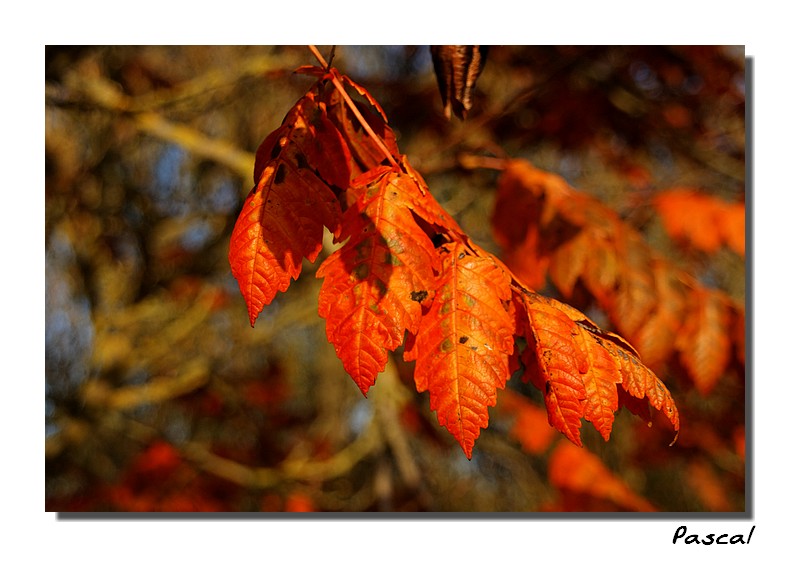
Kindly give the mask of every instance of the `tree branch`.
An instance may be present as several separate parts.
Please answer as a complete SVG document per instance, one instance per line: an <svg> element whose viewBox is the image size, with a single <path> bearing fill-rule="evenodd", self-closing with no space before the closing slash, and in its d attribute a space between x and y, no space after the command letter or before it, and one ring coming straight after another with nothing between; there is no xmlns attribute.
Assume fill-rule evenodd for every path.
<svg viewBox="0 0 800 567"><path fill-rule="evenodd" d="M321 461L293 460L285 462L279 467L250 467L214 454L200 443L190 442L183 446L183 454L204 471L244 487L262 489L271 488L284 482L313 480L323 481L344 475L365 458L376 451L380 445L380 439L374 427L367 426L358 438L328 459Z"/></svg>
<svg viewBox="0 0 800 567"><path fill-rule="evenodd" d="M173 124L156 112L149 111L139 112L135 110L138 105L137 100L123 94L114 82L102 77L94 77L72 86L77 92L86 97L90 103L105 110L129 117L138 130L166 141L176 143L197 155L213 160L226 166L246 179L250 179L253 174L254 155L239 148L225 141L211 138L192 128L182 125ZM56 99L64 102L63 95Z"/></svg>

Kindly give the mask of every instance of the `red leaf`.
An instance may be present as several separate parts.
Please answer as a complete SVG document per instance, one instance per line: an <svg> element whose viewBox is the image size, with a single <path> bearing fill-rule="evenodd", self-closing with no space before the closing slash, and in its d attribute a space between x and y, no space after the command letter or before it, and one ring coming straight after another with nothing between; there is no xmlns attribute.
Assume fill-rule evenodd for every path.
<svg viewBox="0 0 800 567"><path fill-rule="evenodd" d="M388 118L377 100L362 86L354 82L347 75L341 75L342 82L352 87L360 94L367 99L370 104L379 114L383 118L384 122L388 123Z"/></svg>
<svg viewBox="0 0 800 567"><path fill-rule="evenodd" d="M302 164L315 170L323 181L342 190L346 189L350 180L349 162L350 158L349 150L341 135L324 110L317 102L313 92L309 90L287 114L280 128L271 133L257 149L254 170L254 181L257 185L263 177L264 170L272 161L279 157L279 152L285 149L287 144L296 145L305 160Z"/></svg>
<svg viewBox="0 0 800 567"><path fill-rule="evenodd" d="M344 99L338 90L332 90L326 100L330 117L332 121L344 137L352 154L354 171L366 172L382 164L386 156L384 152L370 135L369 136L349 105L345 103ZM394 133L387 123L384 112L374 99L368 97L371 107L359 102L355 101L354 105L367 123L381 141L395 158L400 155ZM355 87L361 93L364 89L346 78L345 82ZM376 112L371 111L373 107Z"/></svg>
<svg viewBox="0 0 800 567"><path fill-rule="evenodd" d="M347 185L349 174L345 174L349 154L341 139L318 108L311 95L307 93L289 113L280 129L269 136L259 149L256 165L257 184L246 200L232 233L229 257L231 268L247 305L251 326L264 306L272 301L277 292L286 290L292 280L300 275L303 256L313 263L322 247L323 225L338 233L341 212L337 197L326 182Z"/></svg>
<svg viewBox="0 0 800 567"><path fill-rule="evenodd" d="M431 409L437 412L438 420L458 441L468 458L481 429L488 425L488 407L496 404L496 389L504 387L509 375L509 356L514 352L513 320L504 303L511 299L509 275L489 257L477 257L459 242L442 246L444 255L442 272L435 284L435 294L430 310L423 315L418 334L409 338L404 358L417 361L414 375L418 391L430 391Z"/></svg>
<svg viewBox="0 0 800 567"><path fill-rule="evenodd" d="M421 315L420 304L433 295L434 270L439 270L439 259L429 238L417 224L407 204L419 191L410 176L382 168L354 180L351 190L357 201L345 212L342 225L342 236L350 238L344 246L326 259L316 276L325 277L319 299L319 315L326 319L327 338L334 346L346 369L364 394L374 384L377 374L385 368L388 350L394 350L402 343L405 330L416 333Z"/></svg>

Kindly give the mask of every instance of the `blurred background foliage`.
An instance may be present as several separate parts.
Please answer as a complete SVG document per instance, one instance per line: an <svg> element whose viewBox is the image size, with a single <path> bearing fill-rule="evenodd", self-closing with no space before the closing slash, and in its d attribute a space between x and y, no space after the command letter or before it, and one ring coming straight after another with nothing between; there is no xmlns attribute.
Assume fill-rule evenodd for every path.
<svg viewBox="0 0 800 567"><path fill-rule="evenodd" d="M533 415L519 431L527 413L511 403L497 407L469 462L429 410L427 396L415 393L410 365L396 355L365 400L336 357L315 307L319 284L312 268L272 303L252 328L227 260L229 237L243 199L252 186L253 152L313 81L292 71L315 61L305 46L48 47L45 53L46 400L45 421L46 510L52 511L521 511L590 510L743 511L745 502L744 376L731 374L707 397L664 375L684 418L677 446L622 410L608 444L584 427L586 447L599 459L586 470L609 490L565 478L562 471L579 469L550 428ZM597 197L644 234L651 246L703 282L745 302L744 258L729 250L701 250L670 240L651 203L661 190L689 186L733 203L745 200L744 48L740 47L493 47L478 83L474 106L466 121L445 121L427 46L337 46L334 65L367 88L385 109L401 148L445 207L481 247L496 252L489 221L498 171L480 164L494 157L523 157ZM513 383L534 408L541 405L541 395ZM545 437L530 438L536 426Z"/></svg>

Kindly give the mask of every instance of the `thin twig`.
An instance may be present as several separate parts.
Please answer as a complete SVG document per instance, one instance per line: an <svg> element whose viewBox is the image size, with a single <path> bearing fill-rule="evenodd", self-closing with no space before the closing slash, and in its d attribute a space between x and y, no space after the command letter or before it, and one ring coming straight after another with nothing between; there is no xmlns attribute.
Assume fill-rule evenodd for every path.
<svg viewBox="0 0 800 567"><path fill-rule="evenodd" d="M95 380L87 382L82 397L84 401L92 406L99 406L116 410L130 410L141 406L161 403L196 391L205 385L209 379L209 368L208 361L204 359L195 359L186 364L176 376L160 376L152 377L142 385L121 386L115 388L104 382Z"/></svg>
<svg viewBox="0 0 800 567"><path fill-rule="evenodd" d="M246 179L252 178L255 156L223 140L210 138L195 129L179 124L172 123L157 113L149 112L136 115L137 126L140 130L163 140L175 143L195 154L227 166Z"/></svg>
<svg viewBox="0 0 800 567"><path fill-rule="evenodd" d="M495 157L466 154L458 154L457 159L458 165L465 169L491 169L501 171L505 170L508 163L508 159Z"/></svg>
<svg viewBox="0 0 800 567"><path fill-rule="evenodd" d="M336 45L332 45L331 48L329 56L327 60L326 66L326 70L328 70L329 71L333 63L334 58L336 49Z"/></svg>
<svg viewBox="0 0 800 567"><path fill-rule="evenodd" d="M399 415L400 408L408 400L408 392L402 388L395 360L390 356L387 361L384 371L380 373L376 385L380 381L380 387L375 390L377 423L380 427L384 439L394 455L395 463L406 486L415 489L419 487L422 476L404 429L400 422Z"/></svg>
<svg viewBox="0 0 800 567"><path fill-rule="evenodd" d="M155 90L133 97L131 101L130 110L134 112L154 111L164 107L173 106L184 101L201 98L206 99L223 90L233 88L242 81L259 78L271 73L281 73L290 63L286 58L269 54L260 54L255 56L242 58L233 66L222 66L214 68L192 79L180 83L170 88Z"/></svg>
<svg viewBox="0 0 800 567"><path fill-rule="evenodd" d="M229 459L221 457L213 453L200 443L190 442L182 447L184 455L204 471L242 486L253 488L271 488L283 482L296 481L322 481L340 477L346 474L360 462L379 448L380 439L374 428L368 427L359 437L326 460L320 461L286 461L277 467L250 467Z"/></svg>

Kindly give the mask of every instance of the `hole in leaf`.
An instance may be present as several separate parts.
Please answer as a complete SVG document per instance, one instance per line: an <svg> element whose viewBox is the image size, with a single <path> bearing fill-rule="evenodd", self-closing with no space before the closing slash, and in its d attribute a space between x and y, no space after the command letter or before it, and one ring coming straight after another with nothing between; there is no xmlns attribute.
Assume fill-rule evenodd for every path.
<svg viewBox="0 0 800 567"><path fill-rule="evenodd" d="M419 291L412 291L410 295L411 300L420 303L425 300L428 296L428 292L424 290Z"/></svg>

